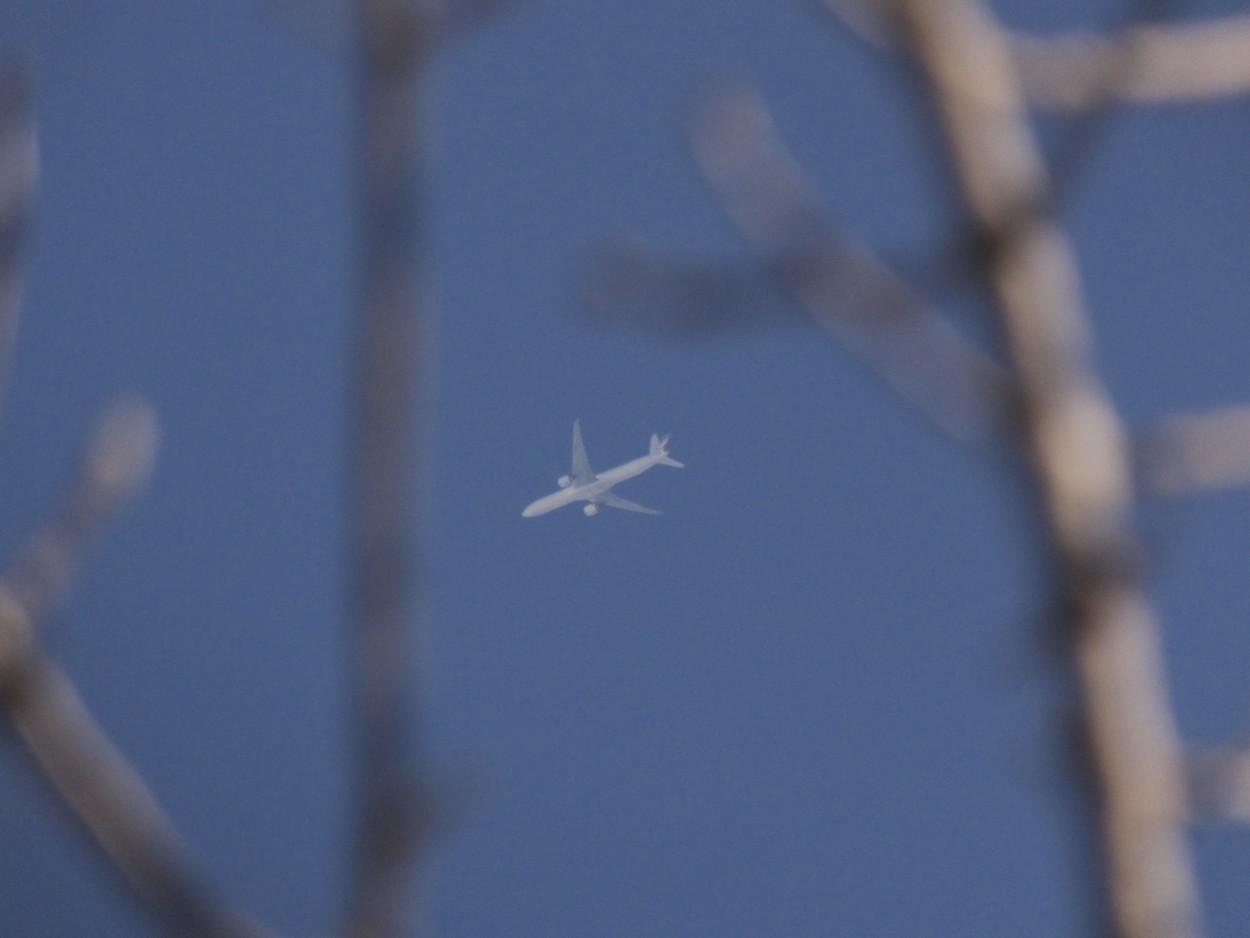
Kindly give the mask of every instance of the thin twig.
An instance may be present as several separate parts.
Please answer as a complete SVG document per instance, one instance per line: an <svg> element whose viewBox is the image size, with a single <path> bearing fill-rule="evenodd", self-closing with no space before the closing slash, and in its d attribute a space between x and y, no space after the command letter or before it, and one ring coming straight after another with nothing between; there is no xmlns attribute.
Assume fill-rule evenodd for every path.
<svg viewBox="0 0 1250 938"><path fill-rule="evenodd" d="M1038 209L1048 204L1048 184L1037 142L1027 123L1026 108L1007 35L976 0L904 0L904 34L928 82L970 212L991 247L988 272L997 296L1003 341L1019 378L1022 397L1020 443L1029 456L1044 529L1053 553L1083 707L1082 715L1088 748L1087 786L1101 824L1113 931L1125 938L1197 935L1199 928L1195 881L1184 826L1187 811L1182 749L1171 711L1155 618L1141 583L1140 544L1131 522L1135 499L1125 429L1093 370L1091 329L1083 308L1075 259L1065 234Z"/></svg>
<svg viewBox="0 0 1250 938"><path fill-rule="evenodd" d="M157 443L157 420L149 404L139 399L121 398L105 409L86 447L75 482L52 520L30 538L0 582L0 663L21 660L25 649L35 648L35 627L61 598L86 551L115 512L146 483L154 461Z"/></svg>
<svg viewBox="0 0 1250 938"><path fill-rule="evenodd" d="M1250 485L1250 406L1242 405L1194 415L1180 415L1167 418L1151 431L1139 447L1139 458L1146 484L1154 491L1166 495L1180 495Z"/></svg>
<svg viewBox="0 0 1250 938"><path fill-rule="evenodd" d="M39 621L61 596L86 550L115 511L147 481L156 449L156 421L150 407L142 401L122 400L107 409L86 451L76 484L53 521L31 539L11 571L0 582L0 705L51 787L107 860L151 912L171 933L209 938L260 938L270 934L249 917L217 900L203 884L173 826L139 776L92 717L67 675L40 650L36 631Z"/></svg>
<svg viewBox="0 0 1250 938"><path fill-rule="evenodd" d="M32 105L32 79L26 66L10 66L0 78L0 393L6 384L25 283L24 265L32 224L32 215L39 173L38 143Z"/></svg>
<svg viewBox="0 0 1250 938"><path fill-rule="evenodd" d="M1194 820L1250 823L1250 749L1229 747L1191 753L1188 760L1189 801Z"/></svg>
<svg viewBox="0 0 1250 938"><path fill-rule="evenodd" d="M781 297L758 269L745 270L737 260L719 263L684 260L659 255L641 244L619 243L599 252L590 262L580 291L587 320L594 324L679 341L695 341L726 333L766 332L815 325L814 319Z"/></svg>
<svg viewBox="0 0 1250 938"><path fill-rule="evenodd" d="M419 547L422 517L417 497L418 446L422 416L420 392L426 359L424 332L429 315L423 283L422 206L426 132L420 81L436 35L437 4L398 0L361 0L357 8L358 64L358 140L360 271L350 473L349 542L349 602L357 811L353 876L348 899L349 933L357 938L387 938L409 931L414 870L428 836L431 809L421 789L424 773L419 742L418 623L423 565Z"/></svg>
<svg viewBox="0 0 1250 938"><path fill-rule="evenodd" d="M1250 15L1238 14L1197 23L1136 26L1108 38L1084 33L1048 38L1017 36L1012 43L1025 93L1032 103L1047 108L1080 110L1101 105L1109 92L1119 102L1138 104L1160 104L1202 101L1250 94Z"/></svg>
<svg viewBox="0 0 1250 938"><path fill-rule="evenodd" d="M929 307L864 246L835 233L799 165L785 149L762 102L751 92L734 90L715 95L701 111L690 128L691 147L700 168L719 197L722 208L761 259L765 271L780 290L811 315L911 405L962 443L982 438L1003 422L1011 386L1005 369L961 335L946 319Z"/></svg>
<svg viewBox="0 0 1250 938"><path fill-rule="evenodd" d="M881 50L889 49L894 43L893 0L812 0L821 11L863 41Z"/></svg>
<svg viewBox="0 0 1250 938"><path fill-rule="evenodd" d="M79 478L52 521L35 535L18 555L3 583L32 621L39 622L64 593L84 553L101 532L104 523L147 482L155 457L158 431L155 413L146 401L135 398L119 398L106 409L98 423L79 470Z"/></svg>

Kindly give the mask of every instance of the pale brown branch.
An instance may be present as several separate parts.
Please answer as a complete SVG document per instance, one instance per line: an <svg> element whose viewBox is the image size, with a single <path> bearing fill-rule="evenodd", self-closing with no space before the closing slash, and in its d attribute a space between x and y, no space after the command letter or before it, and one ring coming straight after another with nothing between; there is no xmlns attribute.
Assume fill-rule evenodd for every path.
<svg viewBox="0 0 1250 938"><path fill-rule="evenodd" d="M1151 489L1161 494L1178 495L1250 485L1250 406L1242 405L1200 414L1172 416L1164 420L1150 432L1140 447L1144 479Z"/></svg>
<svg viewBox="0 0 1250 938"><path fill-rule="evenodd" d="M621 243L601 252L591 261L581 291L588 320L596 324L679 341L696 340L725 333L763 332L814 325L814 319L778 295L760 269L744 270L741 262L700 262L661 256L642 244Z"/></svg>
<svg viewBox="0 0 1250 938"><path fill-rule="evenodd" d="M965 442L984 437L1002 422L1011 383L1004 369L960 334L946 319L929 307L863 245L835 233L799 165L785 149L762 102L752 93L735 89L714 96L693 121L689 134L695 160L718 196L723 210L759 257L765 272L783 293L802 308L864 362L904 400L956 439Z"/></svg>
<svg viewBox="0 0 1250 938"><path fill-rule="evenodd" d="M86 450L76 483L55 519L32 538L0 585L0 705L45 779L117 873L171 933L216 938L260 938L268 933L246 915L216 900L205 888L173 826L141 779L94 719L65 673L40 650L36 630L39 621L61 597L85 550L99 533L105 521L147 480L154 459L157 433L155 415L145 402L126 399L107 408Z"/></svg>
<svg viewBox="0 0 1250 938"><path fill-rule="evenodd" d="M54 790L116 870L159 921L173 934L214 938L263 938L271 934L248 916L217 900L206 888L170 822L143 781L95 721L61 668L19 637L30 632L29 620L10 594L0 597L0 630L5 652L0 664L0 698L20 738Z"/></svg>
<svg viewBox="0 0 1250 938"><path fill-rule="evenodd" d="M1032 103L1047 108L1078 110L1098 107L1108 101L1136 104L1159 104L1200 101L1250 94L1250 14L1239 14L1197 23L1134 26L1117 35L1104 37L1085 32L1052 38L1017 36L1012 43L1024 92Z"/></svg>
<svg viewBox="0 0 1250 938"><path fill-rule="evenodd" d="M825 13L860 39L880 49L889 48L894 42L894 29L892 7L894 0L813 0Z"/></svg>
<svg viewBox="0 0 1250 938"><path fill-rule="evenodd" d="M89 442L75 483L53 520L31 538L4 579L4 585L32 621L40 621L66 589L86 548L90 546L112 514L146 483L155 458L158 430L156 416L148 403L140 399L122 398L112 403L102 415Z"/></svg>
<svg viewBox="0 0 1250 938"><path fill-rule="evenodd" d="M1196 820L1227 821L1250 823L1250 750L1230 747L1203 751L1191 754L1188 761L1188 770L1191 813Z"/></svg>
<svg viewBox="0 0 1250 938"><path fill-rule="evenodd" d="M1043 211L1051 196L1039 146L1027 121L1026 104L1009 37L977 0L905 0L903 34L930 88L969 210L990 248L987 273L994 287L1003 341L1021 385L1020 445L1029 457L1043 525L1054 559L1081 701L1088 756L1087 784L1101 827L1113 932L1127 938L1195 936L1200 930L1194 874L1184 827L1188 809L1182 750L1170 705L1156 622L1141 582L1141 546L1132 522L1135 499L1125 427L1093 370L1093 336L1083 305L1075 257L1067 237Z"/></svg>

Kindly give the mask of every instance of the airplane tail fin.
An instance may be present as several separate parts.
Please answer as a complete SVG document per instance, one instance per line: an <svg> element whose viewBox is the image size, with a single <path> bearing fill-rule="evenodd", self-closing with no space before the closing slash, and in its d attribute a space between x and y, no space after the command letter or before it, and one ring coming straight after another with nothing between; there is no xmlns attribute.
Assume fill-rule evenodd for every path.
<svg viewBox="0 0 1250 938"><path fill-rule="evenodd" d="M656 463L677 468L684 468L684 464L675 460L668 456L667 447L669 436L667 435L662 439L653 434L650 443L650 451L649 455L656 458Z"/></svg>

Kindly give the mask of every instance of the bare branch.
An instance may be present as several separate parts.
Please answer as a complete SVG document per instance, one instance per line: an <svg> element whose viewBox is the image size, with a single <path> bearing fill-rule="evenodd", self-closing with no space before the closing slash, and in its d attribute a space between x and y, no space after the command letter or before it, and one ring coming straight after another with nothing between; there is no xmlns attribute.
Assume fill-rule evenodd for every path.
<svg viewBox="0 0 1250 938"><path fill-rule="evenodd" d="M880 49L889 48L893 43L894 22L891 7L893 0L813 0L826 14L861 40Z"/></svg>
<svg viewBox="0 0 1250 938"><path fill-rule="evenodd" d="M1040 209L1049 203L1048 184L1038 144L1027 122L1026 107L1008 36L977 0L903 0L904 34L928 80L971 215L990 246L988 272L996 293L1003 340L1020 381L1021 409L1020 443L1030 458L1043 524L1053 552L1079 687L1090 760L1085 777L1101 823L1115 933L1130 938L1196 935L1199 931L1196 888L1184 827L1187 809L1182 751L1168 697L1157 626L1140 579L1140 544L1131 523L1135 500L1125 428L1093 371L1091 330L1084 311L1075 259L1067 237Z"/></svg>
<svg viewBox="0 0 1250 938"><path fill-rule="evenodd" d="M0 391L6 382L25 284L24 261L32 224L31 220L39 172L38 144L31 102L31 76L24 66L11 66L0 78Z"/></svg>
<svg viewBox="0 0 1250 938"><path fill-rule="evenodd" d="M407 931L414 870L426 841L432 810L423 794L419 725L418 622L423 559L419 550L422 514L416 497L419 431L422 424L420 382L426 363L424 332L430 314L424 288L421 214L426 135L420 80L437 38L440 4L398 0L361 0L357 8L359 229L361 243L349 495L349 603L357 809L353 879L348 900L349 933L357 938L388 938Z"/></svg>
<svg viewBox="0 0 1250 938"><path fill-rule="evenodd" d="M30 632L30 622L11 594L0 595L0 631L5 656L0 661L0 697L18 734L54 789L125 881L171 933L206 938L262 938L271 934L250 918L218 901L205 889L173 827L146 786L86 709L68 677L53 663L27 643L15 644L13 638Z"/></svg>
<svg viewBox="0 0 1250 938"><path fill-rule="evenodd" d="M1174 416L1163 421L1142 443L1139 451L1146 483L1155 491L1168 496L1250 485L1250 406L1242 405L1202 414Z"/></svg>
<svg viewBox="0 0 1250 938"><path fill-rule="evenodd" d="M353 54L359 47L357 10L360 0L262 0L267 13L298 36L327 51L347 55ZM433 4L423 12L428 45L439 48L472 34L495 17L518 5L517 0L458 0ZM411 0L418 6L422 0Z"/></svg>
<svg viewBox="0 0 1250 938"><path fill-rule="evenodd" d="M724 211L760 257L766 273L779 288L870 367L900 396L957 440L966 442L981 437L1001 423L1010 384L1004 369L965 339L947 320L928 307L863 245L836 235L801 169L782 145L764 105L754 94L733 90L714 96L690 127L691 146L699 166L719 196Z"/></svg>
<svg viewBox="0 0 1250 938"><path fill-rule="evenodd" d="M1250 749L1224 748L1191 754L1188 764L1190 805L1194 819L1250 823Z"/></svg>
<svg viewBox="0 0 1250 938"><path fill-rule="evenodd" d="M816 320L779 294L761 269L745 267L739 262L716 263L661 257L643 245L619 244L599 253L588 266L588 274L581 291L589 320L596 324L674 340L697 340L727 333L760 332L815 326Z"/></svg>
<svg viewBox="0 0 1250 938"><path fill-rule="evenodd" d="M1099 106L1108 99L1135 104L1161 104L1205 100L1250 94L1250 15L1240 14L1193 24L1139 25L1110 38L1085 33L1052 38L1018 37L1012 41L1025 93L1035 105L1058 109L1085 109Z"/></svg>
<svg viewBox="0 0 1250 938"><path fill-rule="evenodd" d="M112 866L153 914L174 933L212 938L261 938L268 933L248 917L216 901L201 884L174 829L143 782L92 717L64 672L40 651L36 626L63 594L85 550L99 534L106 520L148 480L157 445L157 419L147 402L125 398L107 407L86 449L77 480L57 516L30 540L0 584L0 705L51 788ZM23 265L39 171L38 146L31 106L31 79L25 67L14 67L0 78L0 386L7 375L24 287Z"/></svg>
<svg viewBox="0 0 1250 938"><path fill-rule="evenodd" d="M86 450L77 481L57 518L32 539L9 574L0 583L0 704L51 787L111 864L155 916L173 933L216 938L260 938L268 933L245 915L217 901L202 885L173 827L144 783L92 717L64 672L40 651L36 634L37 623L61 596L86 547L95 539L107 518L147 480L154 459L157 434L155 415L145 402L123 399L106 410Z"/></svg>
<svg viewBox="0 0 1250 938"><path fill-rule="evenodd" d="M155 458L158 430L155 413L146 401L124 398L114 402L103 414L90 440L75 485L54 519L28 542L5 579L5 585L31 621L40 621L66 588L86 548L91 545L110 516L147 482Z"/></svg>

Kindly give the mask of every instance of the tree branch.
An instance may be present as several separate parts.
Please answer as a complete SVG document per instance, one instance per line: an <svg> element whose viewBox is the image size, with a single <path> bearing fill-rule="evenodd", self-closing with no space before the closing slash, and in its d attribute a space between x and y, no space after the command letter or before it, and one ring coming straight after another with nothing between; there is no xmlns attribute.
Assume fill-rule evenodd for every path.
<svg viewBox="0 0 1250 938"><path fill-rule="evenodd" d="M1192 24L1140 25L1108 38L1084 32L1055 38L1015 37L1012 42L1024 91L1032 103L1046 108L1081 110L1102 105L1107 100L1138 104L1162 104L1215 99L1250 94L1250 15L1239 14Z"/></svg>
<svg viewBox="0 0 1250 938"><path fill-rule="evenodd" d="M799 305L866 364L903 399L954 438L966 442L980 438L1002 423L1010 382L1004 369L960 334L946 319L931 309L861 244L836 235L800 167L781 143L765 107L754 94L739 90L718 94L702 109L688 131L696 162L719 197L723 210L760 258L765 272L783 294Z"/></svg>
<svg viewBox="0 0 1250 938"><path fill-rule="evenodd" d="M34 536L0 584L0 705L50 786L110 864L146 906L172 933L215 938L261 938L269 934L249 917L216 900L204 886L174 828L143 781L92 717L66 674L40 650L36 632L38 622L60 598L87 547L95 540L107 519L147 480L155 454L157 430L154 414L144 402L124 399L107 409L85 454L77 482L53 521Z"/></svg>
<svg viewBox="0 0 1250 938"><path fill-rule="evenodd" d="M253 920L216 899L204 886L173 826L141 779L95 721L63 671L31 645L13 644L31 631L21 607L7 596L0 600L0 630L5 649L0 664L0 697L18 734L55 791L134 892L171 933L206 938L263 938L271 934Z"/></svg>
<svg viewBox="0 0 1250 938"><path fill-rule="evenodd" d="M1188 761L1188 770L1191 812L1196 820L1250 822L1250 750L1228 747L1192 753Z"/></svg>
<svg viewBox="0 0 1250 938"><path fill-rule="evenodd" d="M1250 404L1194 415L1180 415L1167 418L1146 437L1140 447L1140 458L1146 483L1159 494L1179 495L1239 486L1250 484Z"/></svg>
<svg viewBox="0 0 1250 938"><path fill-rule="evenodd" d="M1020 443L1030 459L1042 522L1056 564L1056 587L1067 611L1070 643L1082 704L1089 759L1086 780L1101 826L1114 932L1126 938L1196 935L1199 930L1196 887L1184 826L1187 810L1182 750L1170 708L1156 622L1140 580L1141 545L1131 523L1135 499L1124 427L1093 370L1091 330L1083 306L1075 259L1067 237L1040 209L1048 204L1048 183L1037 143L1027 122L1026 107L1008 36L976 0L903 0L903 35L927 80L971 215L992 247L987 272L996 293L1003 342L1019 379L1022 398Z"/></svg>
<svg viewBox="0 0 1250 938"><path fill-rule="evenodd" d="M348 902L349 932L355 938L385 938L407 932L414 868L427 838L432 809L423 796L419 725L418 621L423 563L419 548L422 517L416 497L419 431L422 421L420 382L426 362L424 335L429 312L424 290L421 205L426 138L420 79L438 36L439 4L397 0L360 0L357 8L359 237L360 245L349 503L349 604L357 810L355 864Z"/></svg>
<svg viewBox="0 0 1250 938"><path fill-rule="evenodd" d="M86 550L95 542L107 520L147 482L155 459L158 434L157 416L147 402L136 398L120 398L105 409L87 446L77 481L52 521L30 539L3 580L3 586L31 622L39 622L61 598Z"/></svg>
<svg viewBox="0 0 1250 938"><path fill-rule="evenodd" d="M9 67L0 78L0 391L6 383L25 285L24 266L32 224L32 216L39 174L38 142L31 101L31 77L26 67L18 65Z"/></svg>

